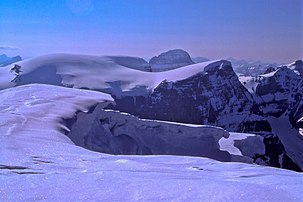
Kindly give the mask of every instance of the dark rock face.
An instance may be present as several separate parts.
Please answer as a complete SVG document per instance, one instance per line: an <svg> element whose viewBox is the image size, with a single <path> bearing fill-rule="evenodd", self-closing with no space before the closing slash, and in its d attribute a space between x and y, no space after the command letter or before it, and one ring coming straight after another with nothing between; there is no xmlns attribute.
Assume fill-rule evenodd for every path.
<svg viewBox="0 0 303 202"><path fill-rule="evenodd" d="M292 161L289 157L285 152L285 149L283 145L277 136L273 135L266 135L264 138L264 143L266 148L265 157L266 155L268 165L279 168L281 167L282 168L288 169L300 172L302 171L298 165Z"/></svg>
<svg viewBox="0 0 303 202"><path fill-rule="evenodd" d="M148 97L132 98L120 98L116 100L117 105L112 108L133 114L143 118L189 123L204 124L219 126L229 131L239 132L254 133L267 137L264 142L267 151L266 155L267 161L270 166L281 167L298 171L303 170L289 156L279 138L273 131L267 117L278 117L286 115L293 127L299 129L303 124L297 121L303 117L303 102L302 97L303 89L303 84L302 77L293 70L287 67L271 68L257 79L258 83L255 94L251 94L241 83L230 65L226 65L223 67L210 68L191 77L186 79L174 82L163 81Z"/></svg>
<svg viewBox="0 0 303 202"><path fill-rule="evenodd" d="M206 127L192 127L180 124L174 124L154 121L141 120L133 116L113 111L104 111L102 104L90 109L88 113L78 112L74 118L63 120L70 130L65 133L75 144L91 150L109 154L148 155L175 155L198 156L208 157L214 159L222 161L231 161L231 156L228 152L220 150L218 142L221 138L230 136L227 132L220 128L208 126ZM82 127L89 124L91 127Z"/></svg>
<svg viewBox="0 0 303 202"><path fill-rule="evenodd" d="M142 115L147 116L147 118L181 122L203 124L208 124L222 126L219 120L219 117L233 116L242 115L244 111L249 111L253 105L252 97L239 81L231 66L226 66L223 68L215 70L210 70L193 76L187 79L175 82L162 82L153 92L148 99L147 104L141 108L142 112ZM228 127L232 128L234 123L231 120Z"/></svg>
<svg viewBox="0 0 303 202"><path fill-rule="evenodd" d="M259 97L259 108L265 116L270 116L279 117L286 112L290 121L294 127L296 127L296 123L303 113L302 109L303 107L302 103L303 91L303 81L302 76L298 75L292 70L286 67L281 67L276 70L274 74L268 73L263 76L259 77L259 83L256 89L256 93Z"/></svg>
<svg viewBox="0 0 303 202"><path fill-rule="evenodd" d="M303 61L301 60L297 60L297 61L289 65L289 69L290 68L299 72L302 77L303 75Z"/></svg>
<svg viewBox="0 0 303 202"><path fill-rule="evenodd" d="M163 71L178 68L184 66L191 65L189 64L194 64L190 56L186 51L179 49L174 49L176 50L171 50L161 54L150 59L149 63L151 67L152 71Z"/></svg>

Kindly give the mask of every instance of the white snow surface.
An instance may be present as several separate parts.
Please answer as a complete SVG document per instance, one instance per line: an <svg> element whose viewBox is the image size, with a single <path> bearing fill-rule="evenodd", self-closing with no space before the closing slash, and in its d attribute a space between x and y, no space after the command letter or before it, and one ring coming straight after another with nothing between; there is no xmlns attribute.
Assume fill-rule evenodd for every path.
<svg viewBox="0 0 303 202"><path fill-rule="evenodd" d="M246 89L252 94L254 94L256 90L256 88L258 84L258 82L256 82L256 78L251 76L238 75L239 80Z"/></svg>
<svg viewBox="0 0 303 202"><path fill-rule="evenodd" d="M74 145L62 133L59 122L61 118L72 116L78 110L86 111L84 107L101 102L109 102L113 99L109 96L101 93L78 90L45 85L29 85L0 91L1 108L0 125L0 201L125 201L263 201L301 201L303 197L302 187L303 175L292 171L239 163L224 163L205 158L164 156L115 156L92 152Z"/></svg>
<svg viewBox="0 0 303 202"><path fill-rule="evenodd" d="M78 55L67 54L52 54L38 57L16 63L21 66L21 71L19 79L16 80L16 83L10 81L16 76L10 70L13 66L9 66L0 69L0 89L4 89L16 85L21 85L35 83L40 83L71 87L76 88L87 88L113 94L116 96L125 95L145 95L150 91L151 91L163 81L175 81L185 79L198 73L209 70L207 69L219 68L226 65L231 65L230 62L223 60L210 61L203 63L195 64L173 70L162 72L145 72L137 70L117 64L113 58L114 57Z"/></svg>
<svg viewBox="0 0 303 202"><path fill-rule="evenodd" d="M70 89L62 87L40 84L31 84L26 86L11 88L0 91L0 98L1 102L0 109L0 133L2 138L7 138L12 139L21 137L29 140L32 138L37 138L35 134L39 134L40 139L64 142L71 142L68 138L61 135L60 129L64 129L64 125L60 124L60 119L74 116L75 111L86 111L88 107L98 102L106 103L113 102L113 100L111 96L107 94L91 91L76 89Z"/></svg>

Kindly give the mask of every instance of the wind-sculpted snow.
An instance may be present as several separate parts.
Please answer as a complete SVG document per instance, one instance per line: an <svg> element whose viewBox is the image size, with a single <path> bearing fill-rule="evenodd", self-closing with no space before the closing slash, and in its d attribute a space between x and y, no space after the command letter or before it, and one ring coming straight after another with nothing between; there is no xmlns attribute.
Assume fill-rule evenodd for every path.
<svg viewBox="0 0 303 202"><path fill-rule="evenodd" d="M71 141L62 134L65 125L60 124L60 119L72 117L76 111L87 111L88 107L99 102L104 106L113 101L110 95L97 92L53 86L50 85L34 84L12 88L0 91L0 98L1 102L0 109L1 110L0 117L1 122L0 126L1 141L12 141L19 138L25 139L28 141L34 138L40 138L46 140L65 142L69 142Z"/></svg>
<svg viewBox="0 0 303 202"><path fill-rule="evenodd" d="M12 86L16 86L34 83L39 83L56 85L77 88L85 88L109 93L115 96L128 95L141 95L146 96L157 86L164 80L173 81L184 79L204 71L204 68L216 67L220 68L220 65L231 64L226 61L212 61L193 65L169 71L156 73L152 72L144 72L127 67L122 57L105 57L78 55L59 54L53 54L39 57L17 63L21 68L20 74L16 78L14 72L9 72L12 66L8 66L0 69L0 90ZM122 63L117 59L122 59Z"/></svg>
<svg viewBox="0 0 303 202"><path fill-rule="evenodd" d="M0 123L0 201L36 201L40 200L51 201L159 201L163 200L182 201L186 200L193 201L300 201L303 196L301 189L303 175L296 172L240 163L223 163L206 158L162 156L116 156L93 152L74 145L63 133L61 121L65 118L72 117L78 111L89 111L87 107L100 103L104 105L112 101L111 97L101 93L44 85L28 85L0 91L1 106Z"/></svg>

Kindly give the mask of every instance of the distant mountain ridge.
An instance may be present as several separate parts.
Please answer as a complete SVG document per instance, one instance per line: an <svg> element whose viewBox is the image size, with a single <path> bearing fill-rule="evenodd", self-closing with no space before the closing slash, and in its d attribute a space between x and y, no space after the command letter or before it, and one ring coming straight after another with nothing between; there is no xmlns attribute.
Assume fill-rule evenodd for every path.
<svg viewBox="0 0 303 202"><path fill-rule="evenodd" d="M3 54L1 55L0 56L0 67L6 66L16 62L18 62L22 60L21 56L9 57L7 55Z"/></svg>
<svg viewBox="0 0 303 202"><path fill-rule="evenodd" d="M190 65L172 70L160 72L150 72L135 70L110 57L106 57L60 54L48 55L17 63L21 68L22 72L17 76L11 71L9 66L0 69L0 89L34 83L41 83L100 91L110 94L115 99L116 105L109 108L132 114L141 118L186 123L219 126L231 132L241 132L257 134L263 137L266 150L264 155L259 154L254 158L262 158L268 165L302 171L303 165L303 141L298 130L302 127L303 91L303 81L302 76L299 72L302 61L298 61L288 66L270 68L257 77L247 77L245 83L234 71L231 62L224 60L219 60ZM246 83L254 83L254 88L250 90ZM141 64L147 64L139 59L134 59Z"/></svg>
<svg viewBox="0 0 303 202"><path fill-rule="evenodd" d="M162 71L174 69L185 66L189 65L194 64L189 54L185 51L181 49L173 49L175 50L170 50L161 54L150 59L149 63L151 67L152 71Z"/></svg>

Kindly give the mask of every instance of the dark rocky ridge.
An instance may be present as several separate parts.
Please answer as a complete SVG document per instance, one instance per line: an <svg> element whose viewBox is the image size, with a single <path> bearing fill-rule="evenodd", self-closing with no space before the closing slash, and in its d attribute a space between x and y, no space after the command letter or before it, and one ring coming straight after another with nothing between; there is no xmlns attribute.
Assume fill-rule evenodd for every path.
<svg viewBox="0 0 303 202"><path fill-rule="evenodd" d="M264 136L266 140L264 143L267 147L267 158L269 158L268 164L272 166L285 168L300 171L302 170L289 156L279 138L272 130L271 126L266 117L278 117L286 113L292 125L298 129L300 125L297 121L299 117L302 117L302 85L302 76L295 73L292 69L285 67L280 67L276 69L271 68L267 70L268 75L264 75L259 78L256 93L252 94L242 85L231 66L226 66L223 68L217 67L217 68L206 70L189 78L174 82L163 81L148 97L124 97L116 99L117 105L110 108L130 113L143 118L162 120L186 123L207 124L222 127L228 131L254 133Z"/></svg>
<svg viewBox="0 0 303 202"><path fill-rule="evenodd" d="M161 54L150 59L149 63L151 67L152 71L162 71L169 70L185 66L189 65L194 64L190 56L186 51L179 49L173 49L175 50L170 50Z"/></svg>

